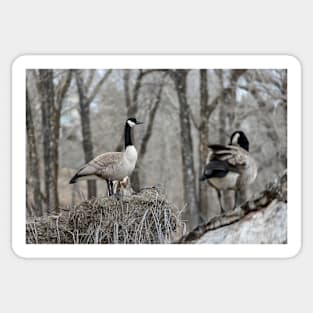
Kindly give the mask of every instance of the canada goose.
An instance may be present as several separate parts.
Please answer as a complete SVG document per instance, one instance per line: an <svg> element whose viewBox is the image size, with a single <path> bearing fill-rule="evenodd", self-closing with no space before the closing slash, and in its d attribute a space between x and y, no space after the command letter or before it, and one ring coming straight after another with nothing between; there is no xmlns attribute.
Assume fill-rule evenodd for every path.
<svg viewBox="0 0 313 313"><path fill-rule="evenodd" d="M80 180L100 179L104 179L107 183L109 196L113 195L113 181L115 180L122 181L126 176L130 176L135 167L137 159L137 151L132 143L131 132L131 128L135 126L143 123L136 120L136 118L128 118L125 125L125 152L108 152L100 155L95 158L88 163L82 166L72 178L69 183L71 184L75 183Z"/></svg>
<svg viewBox="0 0 313 313"><path fill-rule="evenodd" d="M209 150L207 160L207 164L204 169L204 171L200 179L202 181L206 180L208 184L216 189L218 196L222 212L224 212L221 200L221 190L231 190L235 191L235 206L238 205L238 192L245 189L249 185L254 182L257 175L257 166L255 161L249 153L249 142L243 131L235 131L231 136L229 145L219 145L217 144L208 146Z"/></svg>

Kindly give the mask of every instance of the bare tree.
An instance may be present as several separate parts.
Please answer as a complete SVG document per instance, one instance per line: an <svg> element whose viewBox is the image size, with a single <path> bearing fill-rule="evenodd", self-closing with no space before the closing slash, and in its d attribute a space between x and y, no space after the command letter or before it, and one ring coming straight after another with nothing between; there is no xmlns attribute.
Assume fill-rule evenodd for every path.
<svg viewBox="0 0 313 313"><path fill-rule="evenodd" d="M226 94L227 96L225 97L226 101L225 105L227 106L227 116L226 116L229 126L229 127L233 127L233 125L235 118L237 106L237 96L236 98L237 92L237 87L239 78L248 70L245 69L232 69L231 71L229 87L228 91Z"/></svg>
<svg viewBox="0 0 313 313"><path fill-rule="evenodd" d="M283 114L282 121L284 121L284 128L286 131L287 113L287 70L270 70L266 71L254 70L249 72L246 78L247 86L241 86L238 87L248 92L254 99L259 107L245 112L237 117L236 122L236 126L239 127L248 117L258 116L258 120L265 126L267 136L277 148L281 146L283 151L277 151L277 157L281 160L283 168L287 167L286 140L280 133L279 128L277 125L277 121L274 117L275 110L280 106L283 108ZM259 167L260 168L269 166L265 163ZM274 102L277 105L273 105ZM287 136L285 131L285 137Z"/></svg>
<svg viewBox="0 0 313 313"><path fill-rule="evenodd" d="M199 173L201 173L207 157L207 149L209 134L208 136L209 129L208 125L209 119L208 93L207 70L202 68L200 71L200 114L199 137ZM208 200L207 184L199 184L199 207L201 216L205 216L206 212L207 212Z"/></svg>
<svg viewBox="0 0 313 313"><path fill-rule="evenodd" d="M142 85L143 80L146 75L154 72L154 70L145 70L139 69L137 74L133 88L131 88L130 73L131 71L128 69L124 69L123 72L123 82L124 94L127 118L132 117L136 117L137 113L138 113L139 103L139 98L140 92ZM122 151L124 144L124 136L122 136L118 144L115 149L115 151Z"/></svg>
<svg viewBox="0 0 313 313"><path fill-rule="evenodd" d="M111 74L112 70L107 70L99 81L95 85L93 88L91 87L95 73L93 69L89 71L89 75L85 83L82 74L80 70L75 70L75 76L78 94L79 98L80 114L82 131L83 143L83 147L85 159L86 163L90 161L94 156L93 149L92 136L90 124L90 105L98 93L101 87ZM96 181L92 180L87 182L88 188L88 198L96 197L97 193L96 185Z"/></svg>
<svg viewBox="0 0 313 313"><path fill-rule="evenodd" d="M198 129L199 131L199 174L202 172L204 164L206 162L208 149L207 148L209 140L209 121L212 114L218 105L220 96L215 98L211 103L209 103L208 80L208 73L206 69L202 69L198 72L200 72L200 121ZM208 184L199 184L199 203L200 213L201 217L205 217L208 211Z"/></svg>
<svg viewBox="0 0 313 313"><path fill-rule="evenodd" d="M58 75L58 79L55 79L56 71L43 69L37 72L32 70L35 79L41 104L41 125L43 136L43 148L45 179L45 195L47 208L42 212L45 214L49 214L54 211L58 212L58 206L59 202L58 195L58 180L59 158L60 119L63 102L71 81L71 70L63 70Z"/></svg>
<svg viewBox="0 0 313 313"><path fill-rule="evenodd" d="M164 76L162 81L160 83L158 88L156 92L155 99L153 99L153 102L148 116L147 127L143 136L140 147L139 151L139 155L144 156L147 150L147 146L151 137L152 133L152 129L154 124L155 117L161 101L162 97L162 92L164 85Z"/></svg>
<svg viewBox="0 0 313 313"><path fill-rule="evenodd" d="M191 228L199 223L199 216L198 205L196 195L196 185L195 181L196 179L194 166L193 151L193 142L191 133L190 112L190 108L187 99L187 77L189 70L179 69L174 71L170 71L172 77L174 81L179 103L179 117L181 132L180 130L181 140L182 167L183 174L184 196L185 201L188 206L188 217L190 222Z"/></svg>
<svg viewBox="0 0 313 313"><path fill-rule="evenodd" d="M58 175L55 164L57 156L56 153L57 149L56 145L57 141L55 137L56 133L52 130L55 126L56 116L56 111L54 103L54 99L55 95L54 91L53 74L53 70L44 69L40 69L37 83L39 95L40 95L42 119L43 145L44 169L45 193L47 207L43 214L51 214L54 210L58 210L58 196L57 183Z"/></svg>
<svg viewBox="0 0 313 313"><path fill-rule="evenodd" d="M219 80L220 87L221 91L221 96L219 100L220 104L219 109L219 124L218 129L219 137L219 141L222 145L226 143L225 132L227 128L226 121L226 109L227 109L225 105L227 93L223 92L224 88L224 70L218 69L215 72Z"/></svg>
<svg viewBox="0 0 313 313"><path fill-rule="evenodd" d="M142 87L143 79L149 74L156 72L155 70L145 70L139 69L137 74L133 88L131 90L130 83L130 70L126 68L123 72L123 83L125 100L125 104L127 113L127 117L136 117L139 107L139 100L140 92ZM163 83L165 75L164 75L160 84L159 83L159 88L153 101L152 107L148 117L148 120L144 122L147 126L146 132L143 137L138 155L138 161L132 175L131 180L132 186L134 190L138 191L140 188L140 181L138 169L139 169L141 160L146 152L146 148L148 143L151 136L151 131L153 126L154 120L161 98ZM124 137L122 137L117 146L115 151L120 151L123 149Z"/></svg>
<svg viewBox="0 0 313 313"><path fill-rule="evenodd" d="M232 88L224 88L223 79L223 70L216 70L219 79L221 84L219 94L213 99L209 102L208 81L208 70L204 69L199 70L200 82L200 121L198 124L195 120L193 125L198 129L199 133L199 175L202 171L207 158L207 147L210 140L209 125L212 114L220 103L220 116L226 114L225 105L229 105L229 103L223 103L228 99L232 98L234 96L234 92ZM201 217L206 218L209 209L208 196L208 184L199 184L199 205ZM222 134L223 142L225 142L226 122L225 124L226 119L224 119L219 121L220 124L219 129L220 134Z"/></svg>
<svg viewBox="0 0 313 313"><path fill-rule="evenodd" d="M137 169L139 169L142 161L143 160L146 153L148 144L151 137L156 114L160 104L162 97L162 92L164 85L164 80L167 74L168 73L164 73L156 92L155 97L152 101L151 109L150 109L147 120L145 121L146 127L144 134L141 141L139 150L138 155ZM139 190L140 188L140 183L139 172L138 170L133 172L132 179L132 185L135 190Z"/></svg>
<svg viewBox="0 0 313 313"><path fill-rule="evenodd" d="M236 107L236 102L237 84L238 80L246 71L246 69L235 69L231 70L227 70L230 74L228 81L225 77L225 74L227 74L225 70L217 70L215 71L218 77L220 82L221 94L220 103L221 103L220 107L219 122L219 139L220 143L224 144L226 143L226 139L230 129L233 125L235 119Z"/></svg>
<svg viewBox="0 0 313 313"><path fill-rule="evenodd" d="M187 215L190 220L191 225L197 225L199 221L199 215L196 191L195 174L193 154L193 145L191 132L190 115L190 108L187 99L187 77L189 70L167 70L163 69L157 70L139 70L134 87L132 101L130 101L129 82L129 72L124 72L124 86L126 107L128 104L127 113L130 114L136 114L138 109L138 103L139 91L141 87L142 80L145 75L155 72L162 72L170 75L174 82L180 107L179 112L179 116L181 131L181 145L183 168L184 192L184 199L188 206L189 210ZM160 90L160 96L161 94L161 88Z"/></svg>
<svg viewBox="0 0 313 313"><path fill-rule="evenodd" d="M65 70L58 82L55 83L55 113L54 117L55 119L53 122L54 128L53 126L54 136L56 142L54 146L55 164L54 164L56 173L58 171L59 163L59 152L60 126L60 119L64 101L66 94L70 86L72 78L72 70Z"/></svg>
<svg viewBox="0 0 313 313"><path fill-rule="evenodd" d="M39 171L39 159L37 149L37 142L35 134L35 130L32 111L29 96L28 89L26 86L26 119L27 141L27 162L30 175L32 179L33 201L34 202L31 209L33 210L35 215L39 216L43 215L43 210L41 198L40 180Z"/></svg>
<svg viewBox="0 0 313 313"><path fill-rule="evenodd" d="M236 112L236 100L237 84L239 77L247 71L245 69L227 70L216 69L215 72L218 78L220 86L220 91L218 96L208 105L207 76L207 70L200 70L200 124L198 128L199 130L199 165L200 163L199 173L203 168L203 164L205 164L207 152L207 145L210 139L208 134L209 128L209 120L211 115L217 106L219 105L219 122L218 126L219 142L223 144L227 143L230 128L232 128L235 120ZM207 200L208 190L208 186L205 184L199 184L199 203L201 214L204 218L207 214L209 209ZM232 193L226 192L224 195L224 203L225 207L232 207ZM226 74L231 74L228 80L225 78Z"/></svg>

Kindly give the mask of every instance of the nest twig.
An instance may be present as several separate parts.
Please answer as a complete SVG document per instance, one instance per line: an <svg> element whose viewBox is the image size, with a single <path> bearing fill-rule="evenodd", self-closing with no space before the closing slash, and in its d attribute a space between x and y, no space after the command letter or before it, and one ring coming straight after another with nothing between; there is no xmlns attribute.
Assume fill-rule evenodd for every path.
<svg viewBox="0 0 313 313"><path fill-rule="evenodd" d="M185 228L181 216L181 212L173 205L166 200L164 194L160 193L157 188L146 188L138 194L127 197L120 198L112 197L95 198L84 201L77 206L64 210L57 216L50 216L33 219L28 221L26 225L26 242L32 244L48 243L71 244L98 244L121 243L125 244L134 243L169 243L178 238L182 235Z"/></svg>

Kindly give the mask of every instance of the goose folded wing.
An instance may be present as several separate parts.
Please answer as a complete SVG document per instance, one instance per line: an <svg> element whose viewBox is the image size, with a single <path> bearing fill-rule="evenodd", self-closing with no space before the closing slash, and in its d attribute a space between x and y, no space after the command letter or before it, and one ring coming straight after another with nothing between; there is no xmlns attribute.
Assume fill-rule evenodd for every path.
<svg viewBox="0 0 313 313"><path fill-rule="evenodd" d="M112 152L114 153L105 153L98 156L85 165L79 170L77 174L80 176L94 175L101 174L101 172L108 170L117 165L118 165L121 160L122 156L121 153L117 152Z"/></svg>
<svg viewBox="0 0 313 313"><path fill-rule="evenodd" d="M235 146L234 146L213 145L209 146L209 157L211 161L214 160L219 160L227 162L230 166L237 167L242 167L246 166L248 160L247 159L247 155L245 151L239 147Z"/></svg>
<svg viewBox="0 0 313 313"><path fill-rule="evenodd" d="M217 177L222 177L226 176L229 171L229 167L227 163L225 161L217 160L213 160L205 166L204 171L204 177L208 179L208 178Z"/></svg>

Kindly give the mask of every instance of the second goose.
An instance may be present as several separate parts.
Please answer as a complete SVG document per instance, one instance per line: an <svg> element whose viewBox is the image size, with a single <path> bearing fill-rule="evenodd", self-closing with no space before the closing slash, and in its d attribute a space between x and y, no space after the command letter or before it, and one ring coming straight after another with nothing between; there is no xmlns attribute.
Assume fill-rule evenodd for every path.
<svg viewBox="0 0 313 313"><path fill-rule="evenodd" d="M136 164L137 158L137 151L135 147L132 142L131 129L135 126L143 123L136 120L136 118L128 118L125 124L125 128L124 132L125 138L125 152L108 152L100 155L95 158L88 163L82 166L72 178L69 183L71 184L75 183L80 180L104 179L107 183L109 196L113 195L113 180L122 181L126 176L130 176L134 169Z"/></svg>
<svg viewBox="0 0 313 313"><path fill-rule="evenodd" d="M208 148L209 148L207 160L207 164L204 169L203 174L200 178L201 181L207 181L209 185L216 189L218 196L222 212L224 212L221 200L221 190L231 190L235 191L235 206L238 205L238 192L245 190L256 178L257 174L257 166L255 161L249 153L249 142L243 131L235 131L231 137L229 145L209 145Z"/></svg>

